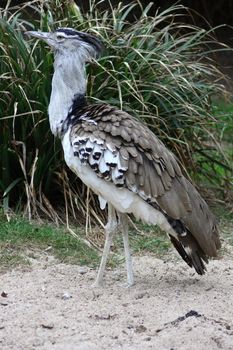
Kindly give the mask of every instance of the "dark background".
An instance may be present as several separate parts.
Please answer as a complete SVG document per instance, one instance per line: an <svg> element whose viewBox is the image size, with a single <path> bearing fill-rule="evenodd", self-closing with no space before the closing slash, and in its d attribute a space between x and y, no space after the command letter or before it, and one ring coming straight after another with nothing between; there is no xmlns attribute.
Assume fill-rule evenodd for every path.
<svg viewBox="0 0 233 350"><path fill-rule="evenodd" d="M233 0L185 0L181 1L167 0L156 0L152 1L148 0L140 0L140 2L144 7L152 2L153 4L149 14L153 16L158 9L164 10L170 6L178 3L188 7L192 9L192 19L195 23L201 27L206 28L208 27L208 24L215 27L219 25L226 24L229 26L218 30L216 33L221 40L228 44L233 44L233 29L230 28L231 25L233 28ZM105 0L98 5L100 9L105 9L109 7L109 2L114 6L118 5L119 1L115 0ZM84 12L88 10L89 4L89 0L75 0L78 6L80 6ZM28 1L22 0L11 0L10 6L19 5ZM134 17L137 17L140 13L140 7L136 6L134 12ZM7 0L0 0L0 7L5 7L7 3ZM128 4L132 2L132 0L120 0L124 4ZM61 3L67 3L72 2L72 0L61 0ZM190 18L184 16L184 21L190 21ZM53 0L52 1L49 3L53 3Z"/></svg>
<svg viewBox="0 0 233 350"><path fill-rule="evenodd" d="M181 1L167 0L153 0L155 1L145 0L140 0L140 2L145 8L151 1L153 5L149 13L152 17L156 12L159 9L163 10L174 4L181 4L192 9L189 16L184 16L181 21L194 23L200 27L207 29L213 27L222 26L215 30L215 35L218 39L220 41L228 45L233 49L233 0L185 0ZM220 66L222 71L233 79L233 51L216 54L215 59ZM115 0L104 0L98 5L101 10L109 8L109 2L114 7L118 5L119 1ZM76 3L84 12L88 11L89 4L89 0L75 0ZM140 7L139 5L134 8L133 15L127 19L129 20L135 20L140 14ZM10 6L17 6L26 2L25 0L12 0ZM5 7L7 0L0 0L0 7ZM120 0L124 5L132 3L132 0ZM61 0L60 2L65 4L74 1L72 0ZM227 84L231 91L233 88L233 83L230 82ZM56 0L51 0L49 4L52 4Z"/></svg>
<svg viewBox="0 0 233 350"><path fill-rule="evenodd" d="M229 25L233 25L233 1L231 0L182 0L178 2L173 0L156 0L152 1L148 0L140 0L141 4L145 6L152 2L153 2L153 6L151 12L151 16L159 8L164 9L174 4L178 3L193 9L199 13L208 20L211 25L214 26L224 23ZM113 6L117 6L120 1L113 0L105 0L99 5L102 9L109 7L109 1ZM83 9L86 11L88 8L89 0L76 0L75 2ZM28 2L21 0L11 0L11 6L15 5L19 5ZM0 6L4 8L8 0L0 0ZM128 4L132 2L131 0L120 0L124 4ZM205 24L199 17L199 25ZM63 2L70 2L73 0L63 0Z"/></svg>
<svg viewBox="0 0 233 350"><path fill-rule="evenodd" d="M158 8L165 9L172 5L179 3L190 8L194 10L202 16L209 22L211 26L216 26L220 24L224 24L233 25L233 0L216 0L218 1L210 0L184 0L179 2L172 0L156 0L152 1L148 0L140 0L141 4L145 6L152 2L153 2L153 6L150 14L153 15ZM85 12L88 8L88 0L76 0L76 2ZM197 23L201 26L205 26L205 20L197 15L195 19ZM107 0L99 5L102 9L109 7L109 1ZM116 7L119 1L111 0L111 4ZM121 2L124 4L128 4L132 2L131 0L122 0ZM134 14L137 16L137 9Z"/></svg>

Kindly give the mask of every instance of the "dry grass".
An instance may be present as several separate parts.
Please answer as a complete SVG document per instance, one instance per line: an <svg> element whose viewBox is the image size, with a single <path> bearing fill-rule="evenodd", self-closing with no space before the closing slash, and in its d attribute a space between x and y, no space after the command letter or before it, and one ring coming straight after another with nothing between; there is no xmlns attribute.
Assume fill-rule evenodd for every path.
<svg viewBox="0 0 233 350"><path fill-rule="evenodd" d="M206 31L191 25L183 25L181 21L182 16L189 15L189 10L179 5L175 5L153 17L148 16L149 6L142 10L141 17L134 23L127 22L127 17L133 10L135 5L124 6L121 4L104 12L100 13L92 0L90 13L82 14L77 6L72 2L56 0L51 6L40 1L32 1L20 7L1 9L0 18L1 91L0 112L0 144L2 175L0 179L4 210L7 215L11 207L23 209L27 218L47 216L58 225L65 222L69 228L70 221L75 221L88 227L93 223L103 226L104 213L100 212L97 200L65 166L59 140L55 142L49 130L47 114L52 68L52 57L43 44L32 44L25 40L23 33L25 29L35 29L50 30L59 26L73 26L79 30L88 31L102 38L106 49L103 56L95 65L88 67L88 96L90 101L104 101L118 106L133 114L137 118L141 118L167 145L191 174L197 173L208 182L214 175L218 188L229 182L229 162L220 145L222 126L217 114L214 118L211 96L223 93L223 87L218 84L219 72L213 63L203 59L210 50L210 44L215 41L212 30ZM203 158L206 165L203 168Z"/></svg>

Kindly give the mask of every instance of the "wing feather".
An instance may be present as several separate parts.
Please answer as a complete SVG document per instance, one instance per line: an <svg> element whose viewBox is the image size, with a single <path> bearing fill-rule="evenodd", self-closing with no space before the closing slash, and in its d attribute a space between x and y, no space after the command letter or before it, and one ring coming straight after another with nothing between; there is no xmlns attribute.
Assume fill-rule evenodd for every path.
<svg viewBox="0 0 233 350"><path fill-rule="evenodd" d="M220 244L215 218L204 201L191 183L183 176L178 163L174 156L148 128L128 114L108 106L91 105L83 108L79 113L86 116L85 120L79 121L77 116L77 123L72 126L70 135L75 155L79 157L84 164L89 164L97 174L112 182L119 187L125 187L141 196L144 200L156 202L161 209L172 218L181 220L191 233L206 254L214 256ZM91 122L87 119L90 113Z"/></svg>

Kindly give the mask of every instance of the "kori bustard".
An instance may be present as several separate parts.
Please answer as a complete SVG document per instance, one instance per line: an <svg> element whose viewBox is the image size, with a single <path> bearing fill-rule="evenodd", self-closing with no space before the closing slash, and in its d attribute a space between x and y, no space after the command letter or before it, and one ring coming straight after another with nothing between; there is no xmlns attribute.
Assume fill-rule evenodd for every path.
<svg viewBox="0 0 233 350"><path fill-rule="evenodd" d="M28 31L27 35L43 40L50 46L54 53L54 72L52 80L52 91L48 111L51 130L53 134L61 139L65 160L69 168L90 188L98 195L101 208L108 204L108 221L105 228L106 238L102 257L96 280L96 285L101 285L112 238L118 225L122 230L126 263L128 286L133 284L132 264L128 240L128 233L127 214L131 213L138 219L150 224L156 224L167 233L174 246L183 259L190 267L194 267L198 274L204 274L209 257L216 256L220 243L215 217L211 212L206 203L192 184L183 176L180 168L174 156L155 135L148 127L127 113L113 106L106 104L87 104L85 96L86 88L85 65L93 59L99 57L102 47L100 40L94 36L71 28L60 28L52 32Z"/></svg>

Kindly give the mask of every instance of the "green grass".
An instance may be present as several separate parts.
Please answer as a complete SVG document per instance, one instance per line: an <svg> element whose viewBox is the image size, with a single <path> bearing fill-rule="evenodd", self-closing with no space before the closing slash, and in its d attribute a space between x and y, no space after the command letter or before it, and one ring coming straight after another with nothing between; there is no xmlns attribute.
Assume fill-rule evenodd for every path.
<svg viewBox="0 0 233 350"><path fill-rule="evenodd" d="M233 246L233 237L232 233L233 227L233 222L231 228L231 233L227 234L226 232L225 237L225 241L232 246Z"/></svg>
<svg viewBox="0 0 233 350"><path fill-rule="evenodd" d="M36 223L31 224L20 216L13 219L8 223L2 214L0 218L0 267L9 268L19 265L29 264L29 259L27 259L27 254L34 251L45 250L49 247L49 254L53 255L60 261L67 263L72 263L82 265L96 266L99 260L99 256L95 250L88 247L80 240L72 236L64 229L60 228L58 229L51 225L47 224L40 225Z"/></svg>
<svg viewBox="0 0 233 350"><path fill-rule="evenodd" d="M221 235L225 242L233 246L233 210L230 210L230 211L226 208L222 206L218 206L213 209L214 213L219 219L219 225L221 229Z"/></svg>
<svg viewBox="0 0 233 350"><path fill-rule="evenodd" d="M213 105L213 111L214 115L218 118L219 122L219 123L215 126L219 128L220 134L220 140L222 141L229 142L229 144L233 145L233 140L232 136L233 132L233 102L231 101L217 100ZM230 152L232 158L233 156L233 148L231 147L232 148L228 147Z"/></svg>
<svg viewBox="0 0 233 350"><path fill-rule="evenodd" d="M134 252L138 254L152 254L160 258L164 256L172 246L169 239L166 234L157 227L156 226L139 223L137 221L137 227L143 234L137 234L131 231L130 236L132 247Z"/></svg>
<svg viewBox="0 0 233 350"><path fill-rule="evenodd" d="M233 190L233 145L233 104L232 100L223 99L214 99L211 109L212 114L217 121L212 129L213 134L218 134L218 140L214 140L213 138L206 139L206 149L198 146L197 151L194 155L194 159L197 166L195 170L192 174L196 182L201 185L201 187L205 186L206 188L213 189L217 198L221 198L228 202L232 202ZM216 145L221 153L218 153L216 149Z"/></svg>
<svg viewBox="0 0 233 350"><path fill-rule="evenodd" d="M0 9L0 76L1 80L0 95L0 167L2 171L0 178L0 195L3 195L3 205L6 211L14 206L23 207L27 200L29 220L43 210L43 214L51 219L57 217L50 207L64 206L66 201L69 208L69 216L73 218L76 212L79 219L85 221L86 209L86 187L65 167L59 139L55 141L49 129L47 110L51 88L51 78L53 57L44 44L29 40L23 35L26 29L50 31L60 26L71 26L79 30L97 35L103 41L105 48L102 59L87 68L88 98L91 103L98 101L109 103L127 111L147 124L166 144L177 156L180 162L192 173L202 174L202 178L215 178L220 188L228 181L224 168L229 163L213 141L210 145L209 140L219 140L221 133L226 134L228 127L223 125L221 118L213 118L211 97L224 93L224 89L218 84L219 72L211 60L206 60L212 42L218 45L212 35L213 29L204 30L193 25L183 25L181 21L184 16L190 16L190 10L180 5L175 5L151 17L149 13L150 5L143 9L138 19L130 23L126 20L140 1L124 6L121 2L107 11L101 11L94 0L90 0L91 8L89 12L83 14L73 1L46 2L46 7L39 1L27 3L26 7ZM100 215L95 197L90 195L90 209ZM35 14L34 19L30 15L31 11Z"/></svg>
<svg viewBox="0 0 233 350"><path fill-rule="evenodd" d="M65 228L57 228L50 224L46 224L30 223L20 216L16 216L9 223L6 219L4 215L0 213L0 272L15 268L18 266L23 267L30 267L30 258L37 258L40 253L46 251L62 262L71 264L86 265L94 267L99 265L100 257L96 250L88 247L80 240L70 235ZM130 230L130 245L134 254L152 254L158 257L162 257L168 250L171 246L168 237L158 229L152 226L137 223L137 227L144 233L140 234L133 229ZM120 234L115 237L115 244L112 250L114 254L111 254L108 264L109 267L114 267L123 262L123 246L122 237ZM82 238L84 234L84 227L80 227L76 232Z"/></svg>
<svg viewBox="0 0 233 350"><path fill-rule="evenodd" d="M5 246L5 247L0 244L1 251L0 256L0 272L3 271L7 271L7 270L15 268L19 266L23 267L27 267L31 265L30 264L29 260L18 251L17 251L16 247L12 248L13 247Z"/></svg>
<svg viewBox="0 0 233 350"><path fill-rule="evenodd" d="M139 253L145 254L145 252L155 255L157 256L155 257L162 257L171 248L171 244L166 234L162 234L164 235L156 235L155 237L151 236L138 236L134 237L133 242L133 248L134 252Z"/></svg>
<svg viewBox="0 0 233 350"><path fill-rule="evenodd" d="M46 224L30 223L19 215L9 222L6 219L4 215L0 211L0 273L17 267L29 269L31 258L36 259L46 251L49 255L53 255L58 261L71 264L86 265L93 267L99 266L100 257L96 250L90 248L80 240L70 235L65 228L56 228L51 224ZM146 255L151 254L159 258L163 258L170 250L172 246L166 234L154 226L136 222L139 232L132 228L130 230L130 246L134 255ZM221 236L225 242L233 246L233 213L222 207L214 207L215 214L220 220L220 228ZM121 235L117 235L114 241L114 245L111 250L115 254L111 254L108 262L108 266L114 268L120 263L124 263L123 254L123 244ZM81 227L76 230L77 234L83 237L84 233L84 227ZM224 250L221 254L224 254Z"/></svg>
<svg viewBox="0 0 233 350"><path fill-rule="evenodd" d="M162 232L158 227L151 225L144 224L137 222L136 225L140 231L138 232L134 229L130 229L129 234L129 238L130 246L133 255L152 255L158 258L163 258L164 256L169 250L172 246L170 241L165 232ZM114 256L110 263L110 266L115 267L118 261L122 262L124 261L123 257L124 251L123 242L121 234L118 234L114 240L114 245L112 251L118 255Z"/></svg>

